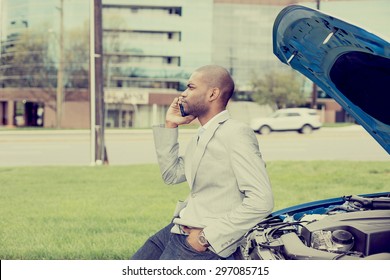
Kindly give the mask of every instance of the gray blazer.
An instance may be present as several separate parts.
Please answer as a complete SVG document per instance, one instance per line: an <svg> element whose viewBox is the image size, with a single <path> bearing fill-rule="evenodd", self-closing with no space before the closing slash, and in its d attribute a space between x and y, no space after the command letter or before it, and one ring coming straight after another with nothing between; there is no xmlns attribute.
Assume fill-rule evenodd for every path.
<svg viewBox="0 0 390 280"><path fill-rule="evenodd" d="M235 251L242 236L262 219L270 214L273 208L273 197L270 183L254 132L246 125L231 118L227 111L215 118L197 142L197 135L192 139L187 148L184 156L179 156L178 129L159 127L153 127L154 138L157 156L163 180L168 184L175 184L187 181L190 189L190 193L185 202L179 202L175 212L174 224L204 229L205 236L211 245L210 249L222 257L227 257ZM176 225L171 231L175 233L182 233Z"/></svg>

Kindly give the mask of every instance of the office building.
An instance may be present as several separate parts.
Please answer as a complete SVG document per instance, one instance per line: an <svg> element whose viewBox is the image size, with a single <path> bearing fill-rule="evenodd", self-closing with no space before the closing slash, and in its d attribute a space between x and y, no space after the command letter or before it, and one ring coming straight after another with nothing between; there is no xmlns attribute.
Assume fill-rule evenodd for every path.
<svg viewBox="0 0 390 280"><path fill-rule="evenodd" d="M107 127L149 127L154 124L163 122L166 110L173 98L182 91L191 72L199 66L207 64L219 64L230 70L236 83L237 91L247 96L251 94L251 81L271 69L284 67L272 53L272 25L277 14L286 5L300 2L292 0L102 0L103 30L103 55L105 107L105 121ZM1 38L0 93L0 126L32 126L57 127L59 122L61 128L88 128L90 124L89 79L89 4L94 1L68 0L0 0ZM388 20L386 13L389 9L389 1L333 0L321 4L325 10L332 11L332 6L344 12L352 3L357 13L369 7L379 11L375 19L384 21ZM342 121L346 118L341 108L326 96L319 96L319 107L324 107L328 112L325 121ZM316 1L301 1L315 8Z"/></svg>

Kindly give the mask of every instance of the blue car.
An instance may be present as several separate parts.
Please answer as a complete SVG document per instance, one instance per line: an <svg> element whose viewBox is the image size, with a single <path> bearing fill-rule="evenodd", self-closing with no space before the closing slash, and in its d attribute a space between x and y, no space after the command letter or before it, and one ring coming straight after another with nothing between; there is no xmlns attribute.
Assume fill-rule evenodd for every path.
<svg viewBox="0 0 390 280"><path fill-rule="evenodd" d="M290 66L314 82L333 98L368 131L385 150L390 154L390 43L363 29L316 10L297 5L291 5L282 10L274 22L273 43L274 53L280 61ZM269 260L278 259L326 260L339 259L390 259L390 192L358 195L352 194L337 198L302 204L275 212L262 221L247 233L241 244L239 258L248 260L259 259Z"/></svg>

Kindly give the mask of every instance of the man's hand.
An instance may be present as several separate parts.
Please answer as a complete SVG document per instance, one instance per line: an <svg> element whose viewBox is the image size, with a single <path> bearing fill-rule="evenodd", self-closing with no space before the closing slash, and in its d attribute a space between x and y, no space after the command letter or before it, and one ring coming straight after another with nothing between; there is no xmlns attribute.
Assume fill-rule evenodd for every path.
<svg viewBox="0 0 390 280"><path fill-rule="evenodd" d="M179 99L178 97L173 100L173 101L168 110L166 116L166 121L165 126L168 128L175 128L183 124L188 124L195 119L195 117L191 115L185 116L187 117L182 117L179 106Z"/></svg>
<svg viewBox="0 0 390 280"><path fill-rule="evenodd" d="M187 238L187 241L192 248L199 252L203 252L207 250L207 247L203 246L198 242L198 238L199 234L202 230L203 229L191 229Z"/></svg>

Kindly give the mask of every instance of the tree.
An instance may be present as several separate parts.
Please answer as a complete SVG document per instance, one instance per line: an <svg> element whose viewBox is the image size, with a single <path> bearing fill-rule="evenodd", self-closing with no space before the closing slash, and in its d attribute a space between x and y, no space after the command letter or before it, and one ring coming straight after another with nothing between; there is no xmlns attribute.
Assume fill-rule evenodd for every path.
<svg viewBox="0 0 390 280"><path fill-rule="evenodd" d="M303 89L304 78L294 71L290 70L283 70L277 71L273 70L268 72L264 76L256 78L252 81L253 93L252 97L257 102L261 104L268 104L272 106L276 106L277 108L294 107L304 104L306 100Z"/></svg>
<svg viewBox="0 0 390 280"><path fill-rule="evenodd" d="M85 22L81 28L77 28L71 29L66 32L66 41L64 58L65 60L65 73L67 77L65 80L65 86L68 88L89 88L89 79L88 81L89 73L89 23Z"/></svg>
<svg viewBox="0 0 390 280"><path fill-rule="evenodd" d="M44 33L38 30L27 30L17 35L15 40L7 47L2 56L2 63L1 74L4 79L4 87L30 87L51 88L55 87L56 81L56 68L53 58L50 53L49 39Z"/></svg>
<svg viewBox="0 0 390 280"><path fill-rule="evenodd" d="M111 15L113 14L105 15L103 13L104 33L103 37L104 59L104 70L105 68L104 75L105 75L104 79L106 87L111 87L111 81L112 75L120 75L120 73L112 73L111 65L115 59L113 56L116 52L121 53L124 47L122 38L121 37L121 31L117 31L120 30L125 31L126 25L126 21L122 16L118 15Z"/></svg>

